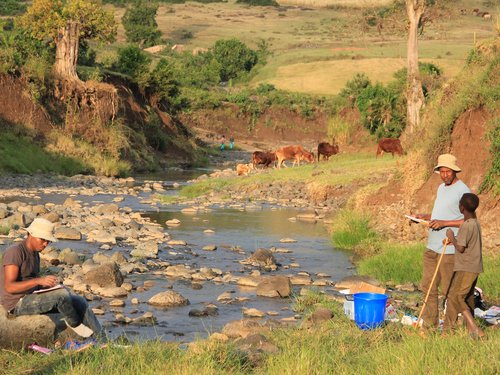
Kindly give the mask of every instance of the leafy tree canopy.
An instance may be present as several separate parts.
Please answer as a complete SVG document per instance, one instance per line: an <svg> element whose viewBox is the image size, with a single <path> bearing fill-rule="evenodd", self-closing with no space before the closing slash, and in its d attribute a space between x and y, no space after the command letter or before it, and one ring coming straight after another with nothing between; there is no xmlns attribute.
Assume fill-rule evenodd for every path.
<svg viewBox="0 0 500 375"><path fill-rule="evenodd" d="M116 25L112 14L104 11L100 0L34 0L32 5L20 19L21 25L28 29L35 38L43 40L49 37L54 43L57 39L58 31L66 26L68 22L76 22L79 26L79 37L83 39L94 39L102 41L113 41L116 33Z"/></svg>
<svg viewBox="0 0 500 375"><path fill-rule="evenodd" d="M128 42L140 44L142 46L151 46L157 44L161 41L161 33L158 29L157 23L155 19L158 8L158 4L154 4L142 1L137 1L132 7L128 8L123 17L122 20Z"/></svg>
<svg viewBox="0 0 500 375"><path fill-rule="evenodd" d="M140 75L148 72L148 68L151 61L151 59L147 53L143 51L138 47L134 45L131 45L126 47L118 49L118 60L115 67L117 71L128 75L135 78L139 77Z"/></svg>
<svg viewBox="0 0 500 375"><path fill-rule="evenodd" d="M250 71L252 67L256 65L258 60L257 53L249 48L242 42L237 39L231 39L227 40L217 40L213 49L213 54L216 60L221 66L220 76L222 81L227 81L230 79L235 78L242 73Z"/></svg>

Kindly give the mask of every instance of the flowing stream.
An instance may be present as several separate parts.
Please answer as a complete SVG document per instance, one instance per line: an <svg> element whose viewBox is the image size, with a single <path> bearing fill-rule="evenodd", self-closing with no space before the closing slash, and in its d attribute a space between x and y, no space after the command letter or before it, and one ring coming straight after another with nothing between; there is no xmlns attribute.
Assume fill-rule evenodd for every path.
<svg viewBox="0 0 500 375"><path fill-rule="evenodd" d="M301 212L296 209L284 208L263 204L253 209L243 209L214 206L210 211L193 214L182 213L179 205L164 205L152 210L152 206L141 203L141 197L127 196L119 205L130 207L162 225L172 238L186 241L188 246L160 246L158 258L171 264L185 264L196 270L202 267L217 268L224 273L229 272L236 276L248 276L253 268L244 266L238 262L247 258L258 248L269 249L273 247L290 250L289 253L274 253L279 268L272 272L261 271L261 275L295 275L301 272L307 272L313 280L318 279L317 274L322 273L330 275L327 280L336 281L355 272L345 252L337 250L332 247L326 227L322 222L296 221L288 220ZM264 319L280 319L296 315L291 308L294 298L276 298L256 297L255 288L246 288L230 283L216 283L209 281L197 283L182 279L169 279L160 272L151 271L146 273L134 273L127 276L126 281L140 287L146 280L154 281L154 285L146 291L132 291L125 300L125 306L110 308L105 299L90 302L92 307L101 307L107 312L99 317L112 338L124 334L130 339L158 339L170 341L187 342L220 330L227 322L243 318L242 308L255 308L265 313L272 312ZM189 305L166 309L160 309L147 304L147 299L169 287L191 301ZM175 194L175 186L183 185L187 180L207 171L176 171L167 175L153 176L157 180L161 180L168 189L166 194ZM117 324L114 319L116 312L134 318L151 311L159 323L154 326L142 326ZM59 241L56 246L61 249L69 247L89 257L98 250L98 244L89 244L83 241ZM50 202L60 204L68 197L64 194L41 195L35 202L25 198L21 200L38 204ZM192 309L203 310L209 304L217 305L218 315L200 317L188 316ZM78 197L85 205L99 202L110 203L114 196L101 194L91 197ZM240 297L240 302L225 304L217 301L217 297L224 292L230 292L235 299ZM180 226L166 228L165 221L175 218L180 220ZM205 251L201 248L207 245L218 246L216 251ZM282 238L293 238L295 243L280 243ZM122 251L128 257L128 250L117 247L111 252ZM130 302L135 296L141 303L136 306ZM294 293L298 294L302 286L294 286Z"/></svg>

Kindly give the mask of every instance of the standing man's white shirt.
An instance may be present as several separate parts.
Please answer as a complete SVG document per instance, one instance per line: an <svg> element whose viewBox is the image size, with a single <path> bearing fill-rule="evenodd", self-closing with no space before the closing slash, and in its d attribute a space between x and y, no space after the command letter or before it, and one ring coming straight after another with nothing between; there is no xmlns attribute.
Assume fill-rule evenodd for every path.
<svg viewBox="0 0 500 375"><path fill-rule="evenodd" d="M444 220L451 221L464 219L463 216L460 212L459 207L459 202L463 194L472 192L460 179L453 184L448 186L446 186L443 182L438 188L431 216L431 220ZM439 253L441 253L443 246L443 241L446 237L446 229L452 229L456 237L458 231L458 227L444 227L438 230L429 229L427 248ZM448 245L445 250L445 254L455 254L455 249L453 245Z"/></svg>

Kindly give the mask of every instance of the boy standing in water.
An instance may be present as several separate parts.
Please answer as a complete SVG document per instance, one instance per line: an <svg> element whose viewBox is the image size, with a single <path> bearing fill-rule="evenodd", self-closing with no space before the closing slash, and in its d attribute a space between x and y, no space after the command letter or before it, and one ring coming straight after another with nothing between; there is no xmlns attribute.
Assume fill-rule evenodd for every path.
<svg viewBox="0 0 500 375"><path fill-rule="evenodd" d="M470 336L477 339L484 336L484 332L476 325L473 315L474 301L474 290L479 273L483 272L481 230L475 212L479 204L479 199L476 194L469 193L465 193L460 200L459 205L460 212L464 215L464 222L460 227L457 237L455 237L453 231L448 229L446 233L449 240L454 246L456 251L455 256L454 271L451 284L448 295L448 299L444 325L444 330L450 330L455 326L459 312L461 313L466 323Z"/></svg>

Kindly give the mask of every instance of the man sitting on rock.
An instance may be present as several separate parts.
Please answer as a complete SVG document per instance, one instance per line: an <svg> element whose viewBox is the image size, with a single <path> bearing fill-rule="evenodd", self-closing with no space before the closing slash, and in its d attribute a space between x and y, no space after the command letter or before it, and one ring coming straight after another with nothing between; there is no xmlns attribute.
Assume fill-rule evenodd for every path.
<svg viewBox="0 0 500 375"><path fill-rule="evenodd" d="M84 298L70 293L68 289L60 285L57 277L53 275L40 277L40 259L39 252L43 251L49 243L58 241L53 235L54 229L54 224L44 218L36 218L27 229L28 235L25 240L9 247L5 251L0 269L0 302L10 314L16 316L42 314L50 312L57 312L61 313L66 324L70 328L80 336L85 337L96 336L102 340L105 336L100 324ZM60 286L60 288L40 293L40 290Z"/></svg>

